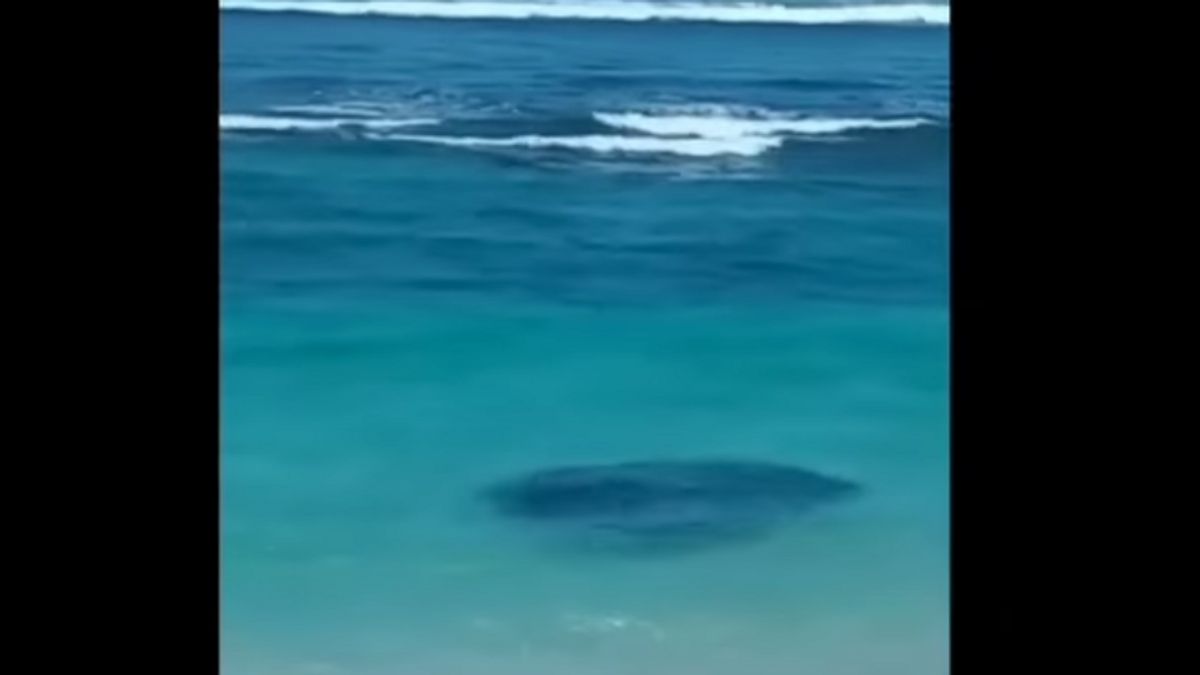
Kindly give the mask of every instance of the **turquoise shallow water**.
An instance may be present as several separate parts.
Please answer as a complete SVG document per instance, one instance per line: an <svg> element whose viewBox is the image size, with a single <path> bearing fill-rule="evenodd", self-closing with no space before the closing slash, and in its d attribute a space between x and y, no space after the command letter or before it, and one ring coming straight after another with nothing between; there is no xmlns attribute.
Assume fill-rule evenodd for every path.
<svg viewBox="0 0 1200 675"><path fill-rule="evenodd" d="M226 675L679 674L921 675L948 672L948 330L946 30L934 27L665 24L595 21L449 21L228 12L222 16L222 347L222 662ZM631 460L734 458L788 463L857 481L863 495L798 518L766 539L682 555L601 555L565 548L536 528L497 517L477 497L491 482L550 466ZM835 133L814 130L811 119L859 120ZM639 129L604 125L597 112L629 115Z"/></svg>
<svg viewBox="0 0 1200 675"><path fill-rule="evenodd" d="M785 318L765 312L724 311L586 314L399 312L389 317L245 318L227 327L225 422L225 654L230 672L301 672L302 664L336 664L346 672L644 672L871 673L935 672L945 664L947 522L945 315L935 310L854 310L803 311ZM528 529L492 518L471 496L482 484L541 466L643 458L737 457L785 461L857 479L868 487L862 499L808 518L762 543L696 555L630 560L586 557L548 545Z"/></svg>

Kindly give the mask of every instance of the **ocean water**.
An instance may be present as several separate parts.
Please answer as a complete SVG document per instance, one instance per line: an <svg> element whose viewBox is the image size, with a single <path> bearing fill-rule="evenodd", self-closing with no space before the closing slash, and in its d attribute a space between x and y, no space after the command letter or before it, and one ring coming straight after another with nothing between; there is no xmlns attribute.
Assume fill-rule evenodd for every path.
<svg viewBox="0 0 1200 675"><path fill-rule="evenodd" d="M930 675L948 672L948 268L949 19L946 5L664 3L599 0L484 2L301 2L224 0L221 13L222 403L222 668L225 675ZM623 461L715 458L780 462L855 481L863 493L796 519L762 539L676 554L609 555L560 546L546 532L491 512L478 493L495 482L548 467Z"/></svg>

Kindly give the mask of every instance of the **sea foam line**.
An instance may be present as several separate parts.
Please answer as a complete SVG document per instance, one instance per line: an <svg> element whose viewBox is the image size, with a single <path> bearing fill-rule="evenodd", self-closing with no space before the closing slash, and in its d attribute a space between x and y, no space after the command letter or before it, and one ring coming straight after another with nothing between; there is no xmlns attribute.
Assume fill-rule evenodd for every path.
<svg viewBox="0 0 1200 675"><path fill-rule="evenodd" d="M388 134L374 137L381 140L433 144L453 147L474 148L511 148L580 150L604 154L661 154L694 157L755 156L780 146L784 139L769 137L710 138L669 138L604 135L570 136L548 136L530 135L501 138L435 136L396 134Z"/></svg>
<svg viewBox="0 0 1200 675"><path fill-rule="evenodd" d="M439 124L439 119L373 119L351 118L314 118L271 116L244 114L220 114L219 119L220 129L230 131L328 131L341 129L360 128L382 130Z"/></svg>
<svg viewBox="0 0 1200 675"><path fill-rule="evenodd" d="M220 0L221 9L266 12L300 12L335 15L373 15L414 18L529 20L534 19L562 19L628 21L672 21L815 25L842 24L912 24L949 25L950 10L947 4L887 4L829 7L805 7L760 3L699 3L693 2L664 4L641 1L604 0L599 2L560 2L552 0L525 0L512 2L413 0L365 0L357 2L335 2L314 0Z"/></svg>
<svg viewBox="0 0 1200 675"><path fill-rule="evenodd" d="M836 134L856 130L908 129L932 123L923 118L883 119L861 118L752 119L729 116L699 115L655 115L640 113L605 113L599 112L592 115L596 120L607 126L665 137L733 138L787 134L806 135Z"/></svg>
<svg viewBox="0 0 1200 675"><path fill-rule="evenodd" d="M393 133L366 134L372 140L429 144L470 149L506 148L529 149L556 149L620 155L665 155L698 158L732 157L755 157L781 147L789 135L825 135L860 129L908 129L934 123L922 118L888 119L856 118L786 118L764 111L757 111L761 118L737 117L719 107L701 108L709 114L649 114L640 112L594 113L594 118L606 126L647 135L621 135L599 134L572 136L525 135L509 137L470 137Z"/></svg>

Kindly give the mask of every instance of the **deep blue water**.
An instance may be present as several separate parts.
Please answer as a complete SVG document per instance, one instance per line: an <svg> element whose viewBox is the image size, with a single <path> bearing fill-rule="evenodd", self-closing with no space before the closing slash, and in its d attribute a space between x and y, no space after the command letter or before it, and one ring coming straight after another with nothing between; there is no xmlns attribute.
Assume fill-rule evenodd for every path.
<svg viewBox="0 0 1200 675"><path fill-rule="evenodd" d="M947 672L948 368L948 29L944 26L408 18L222 11L223 662L228 675L521 673L906 675ZM784 462L854 480L865 487L862 497L814 514L761 542L695 554L624 560L561 551L478 505L479 487L527 471L562 464L714 457Z"/></svg>

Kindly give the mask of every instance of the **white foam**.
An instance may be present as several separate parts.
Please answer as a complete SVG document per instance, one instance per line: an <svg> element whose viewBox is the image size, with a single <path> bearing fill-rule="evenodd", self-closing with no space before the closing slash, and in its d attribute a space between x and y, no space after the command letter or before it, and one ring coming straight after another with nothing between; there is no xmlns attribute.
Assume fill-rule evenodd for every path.
<svg viewBox="0 0 1200 675"><path fill-rule="evenodd" d="M665 137L738 138L787 134L806 135L836 134L859 129L907 129L931 123L922 118L886 119L856 118L809 118L805 119L761 118L756 119L719 114L705 115L659 115L633 112L629 113L595 113L594 118L607 126Z"/></svg>
<svg viewBox="0 0 1200 675"><path fill-rule="evenodd" d="M255 115L249 114L220 114L219 121L221 130L242 131L328 131L358 127L370 129L381 130L438 124L438 119L370 119L348 118L311 118Z"/></svg>
<svg viewBox="0 0 1200 675"><path fill-rule="evenodd" d="M365 0L354 2L338 2L314 0L221 0L220 7L227 10L286 11L339 15L377 15L418 18L467 19L563 19L629 21L692 21L740 23L820 25L827 24L916 24L949 25L950 7L945 4L885 4L829 7L805 7L759 3L660 3L613 0L591 1L521 0L510 2L467 0L462 1L430 0Z"/></svg>
<svg viewBox="0 0 1200 675"><path fill-rule="evenodd" d="M571 149L606 154L654 154L698 157L741 156L746 157L760 155L782 144L782 139L769 137L711 138L679 138L635 137L608 135L564 136L548 136L528 135L504 138L462 137L391 134L376 137L382 140L422 143L469 148L494 148Z"/></svg>
<svg viewBox="0 0 1200 675"><path fill-rule="evenodd" d="M603 154L648 155L669 155L699 158L729 156L754 157L780 147L789 136L812 136L814 140L858 129L906 129L934 123L927 119L914 117L897 119L811 117L801 119L791 114L750 107L709 104L686 104L671 106L654 106L631 112L597 112L592 114L598 122L617 130L641 135L598 134L575 136L525 135L499 138L418 135L414 134L380 134L369 136L374 139L469 148L495 148L568 149Z"/></svg>

